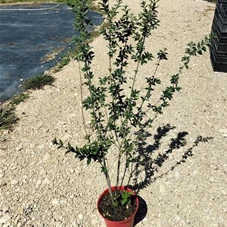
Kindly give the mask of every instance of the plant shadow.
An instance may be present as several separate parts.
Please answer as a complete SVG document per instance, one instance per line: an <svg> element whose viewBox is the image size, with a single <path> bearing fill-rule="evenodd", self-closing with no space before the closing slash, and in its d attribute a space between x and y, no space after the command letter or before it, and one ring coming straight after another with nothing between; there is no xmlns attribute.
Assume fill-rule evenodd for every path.
<svg viewBox="0 0 227 227"><path fill-rule="evenodd" d="M164 151L165 152L160 152L161 148L164 138L168 136L168 133L176 128L175 126L171 126L169 123L161 127L158 127L156 132L153 136L153 142L150 144L147 143L147 138L151 138L151 134L143 129L141 129L135 134L140 138L137 151L136 152L136 158L132 160L132 166L129 177L128 184L137 194L143 189L147 187L158 179L162 177L172 171L178 166L186 162L188 158L192 157L194 148L198 146L200 143L207 142L214 138L210 137L206 137L198 136L194 141L190 147L186 147L187 143L186 137L189 133L185 131L179 132L177 134L174 138L170 138L169 143ZM144 219L147 213L147 209L146 202L140 197L140 201L141 203L138 214L135 219L135 225ZM166 163L173 153L176 153L177 151L182 153L177 153L178 157L171 166L163 173L159 175L157 174L162 166Z"/></svg>
<svg viewBox="0 0 227 227"><path fill-rule="evenodd" d="M145 218L148 210L146 202L142 197L138 195L139 203L139 207L135 217L134 223L134 227Z"/></svg>

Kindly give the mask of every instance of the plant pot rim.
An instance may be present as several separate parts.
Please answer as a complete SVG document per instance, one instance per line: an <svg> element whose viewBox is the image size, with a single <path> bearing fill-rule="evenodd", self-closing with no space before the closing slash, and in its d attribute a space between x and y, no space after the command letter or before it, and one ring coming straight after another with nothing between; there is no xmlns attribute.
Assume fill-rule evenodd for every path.
<svg viewBox="0 0 227 227"><path fill-rule="evenodd" d="M136 206L137 204L136 209L133 214L126 219L118 221L114 221L110 220L102 215L102 214L99 209L99 204L103 196L109 192L108 188L103 191L99 197L97 203L97 207L98 211L102 218L109 221L110 222L123 223L132 218L135 216L138 210L139 206L139 200L137 194L133 190L126 186L112 186L111 189L113 191L115 191L117 187L120 190L124 190L132 192L135 197L136 204Z"/></svg>

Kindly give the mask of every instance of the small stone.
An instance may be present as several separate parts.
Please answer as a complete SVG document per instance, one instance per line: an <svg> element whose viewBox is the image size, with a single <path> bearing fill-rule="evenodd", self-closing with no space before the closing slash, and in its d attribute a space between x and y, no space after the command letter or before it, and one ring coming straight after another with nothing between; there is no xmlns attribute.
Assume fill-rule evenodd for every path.
<svg viewBox="0 0 227 227"><path fill-rule="evenodd" d="M18 168L17 163L15 163L11 166L11 170L14 170Z"/></svg>
<svg viewBox="0 0 227 227"><path fill-rule="evenodd" d="M43 186L45 184L49 184L50 182L48 178L46 176L43 181Z"/></svg>
<svg viewBox="0 0 227 227"><path fill-rule="evenodd" d="M193 173L192 171L193 175L197 175L198 171L194 170L193 169Z"/></svg>
<svg viewBox="0 0 227 227"><path fill-rule="evenodd" d="M0 217L0 224L4 224L8 222L10 219L10 215L8 214L6 214L2 217Z"/></svg>
<svg viewBox="0 0 227 227"><path fill-rule="evenodd" d="M24 212L24 209L21 207L18 208L18 212L21 216Z"/></svg>
<svg viewBox="0 0 227 227"><path fill-rule="evenodd" d="M60 202L56 199L53 199L52 202L53 205L58 205L59 203Z"/></svg>
<svg viewBox="0 0 227 227"><path fill-rule="evenodd" d="M36 183L36 187L39 187L41 185L42 181L40 180L39 179Z"/></svg>
<svg viewBox="0 0 227 227"><path fill-rule="evenodd" d="M175 219L178 223L180 221L180 217L177 215L175 215Z"/></svg>
<svg viewBox="0 0 227 227"><path fill-rule="evenodd" d="M220 129L219 132L221 132L224 137L227 137L227 129Z"/></svg>
<svg viewBox="0 0 227 227"><path fill-rule="evenodd" d="M98 221L93 219L91 222L92 225L94 226L98 226L99 222L98 224Z"/></svg>
<svg viewBox="0 0 227 227"><path fill-rule="evenodd" d="M3 130L3 135L6 135L10 133L8 132L10 131L6 130L4 132Z"/></svg>
<svg viewBox="0 0 227 227"><path fill-rule="evenodd" d="M83 214L79 214L78 217L79 220L82 220L83 218Z"/></svg>
<svg viewBox="0 0 227 227"><path fill-rule="evenodd" d="M19 182L15 179L14 178L11 182L11 185L17 185Z"/></svg>
<svg viewBox="0 0 227 227"><path fill-rule="evenodd" d="M222 211L225 213L227 213L227 208L223 208Z"/></svg>
<svg viewBox="0 0 227 227"><path fill-rule="evenodd" d="M214 177L210 177L209 179L211 183L214 182Z"/></svg>
<svg viewBox="0 0 227 227"><path fill-rule="evenodd" d="M227 129L220 129L219 132L227 134Z"/></svg>
<svg viewBox="0 0 227 227"><path fill-rule="evenodd" d="M75 220L71 225L71 227L79 227L79 226L76 222Z"/></svg>
<svg viewBox="0 0 227 227"><path fill-rule="evenodd" d="M69 169L69 171L72 175L75 171L74 169Z"/></svg>

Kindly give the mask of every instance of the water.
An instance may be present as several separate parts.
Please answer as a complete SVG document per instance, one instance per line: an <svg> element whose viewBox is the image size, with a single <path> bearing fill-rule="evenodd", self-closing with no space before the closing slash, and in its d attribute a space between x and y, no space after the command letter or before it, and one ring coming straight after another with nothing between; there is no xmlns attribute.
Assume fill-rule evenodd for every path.
<svg viewBox="0 0 227 227"><path fill-rule="evenodd" d="M54 4L30 5L27 5L16 5L0 6L0 102L5 101L9 99L22 90L21 85L22 81L30 78L35 75L40 74L54 66L61 55L70 49L70 39L76 34L73 25L75 14L67 5L62 4L58 5ZM102 18L100 14L94 12L90 12L89 15L95 25L101 24ZM59 53L58 55L53 58L53 53Z"/></svg>

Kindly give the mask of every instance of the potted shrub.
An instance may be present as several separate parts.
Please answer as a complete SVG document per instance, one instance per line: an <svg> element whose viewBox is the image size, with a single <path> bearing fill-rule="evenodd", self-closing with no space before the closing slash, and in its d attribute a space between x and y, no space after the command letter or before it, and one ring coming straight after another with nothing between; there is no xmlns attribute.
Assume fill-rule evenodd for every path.
<svg viewBox="0 0 227 227"><path fill-rule="evenodd" d="M89 41L90 35L88 28L92 25L90 19L86 16L89 9L88 4L88 0L75 0L74 9L76 13L75 28L79 34L75 39L75 59L78 62L80 70L81 90L84 85L88 92L87 96L82 98L82 111L84 128L86 135L86 142L83 147L73 147L69 142L66 146L61 139L54 139L54 144L67 149L67 152L73 152L78 159L82 160L86 160L88 165L92 162L96 162L100 164L102 174L104 174L107 184L107 188L101 195L97 203L99 212L104 219L108 227L132 227L134 222L134 218L139 205L137 194L124 184L124 180L127 171L131 163L135 161L136 152L140 144L146 136L146 130L152 126L153 121L158 114L162 114L164 108L169 105L169 101L173 98L173 94L181 89L178 84L179 79L184 69L187 69L191 58L206 51L206 47L210 42L210 38L208 37L198 43L190 42L187 47L177 72L171 76L169 85L163 90L161 95L155 103L151 103L151 98L156 86L160 84L161 80L156 75L161 62L168 59L167 49L159 50L156 57L145 48L146 41L151 34L159 25L159 21L157 15L157 0L141 1L141 10L138 15L132 13L127 5L123 5L123 0L116 0L116 3L110 7L109 0L100 0L100 8L103 14L104 22L100 32L103 37L107 42L108 52L106 53L109 63L107 75L94 75L92 68L92 62L95 56L93 50ZM143 92L136 87L136 80L138 79L140 67L156 59L157 63L154 72L144 80L145 88ZM117 156L116 173L116 181L113 185L109 172L108 158L110 160ZM85 124L84 109L90 113L90 124L88 128ZM133 74L128 75L127 69L134 67ZM154 113L153 118L149 117L148 112L150 111Z"/></svg>

